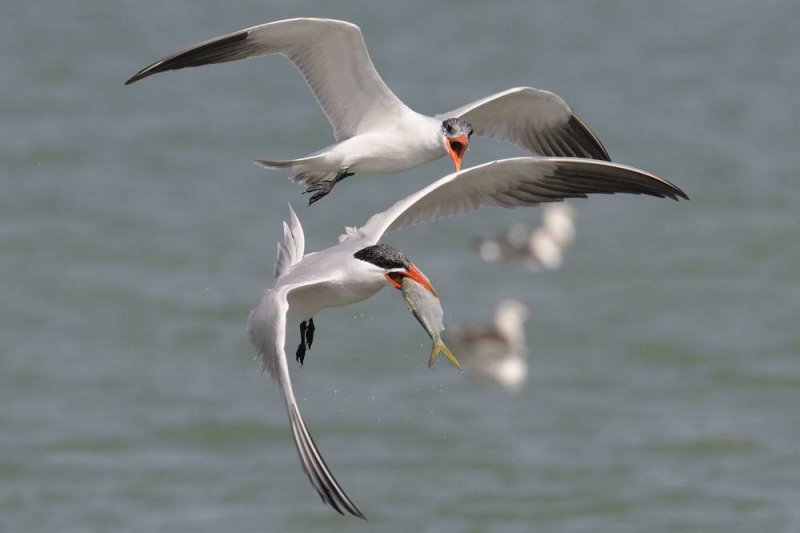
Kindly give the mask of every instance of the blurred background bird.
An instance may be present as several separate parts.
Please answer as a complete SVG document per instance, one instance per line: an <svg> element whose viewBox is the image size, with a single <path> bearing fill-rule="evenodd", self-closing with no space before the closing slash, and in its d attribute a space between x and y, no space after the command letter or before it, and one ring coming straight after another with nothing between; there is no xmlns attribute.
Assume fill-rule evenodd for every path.
<svg viewBox="0 0 800 533"><path fill-rule="evenodd" d="M502 236L479 240L476 247L481 258L488 263L519 262L531 271L546 270L555 270L561 267L565 251L571 246L575 239L576 232L575 227L576 209L572 206L563 202L542 205L540 225L534 227L522 222L514 222Z"/></svg>
<svg viewBox="0 0 800 533"><path fill-rule="evenodd" d="M529 317L528 305L516 300L509 299L500 301L495 307L493 320L489 324L458 329L454 329L446 335L448 341L452 342L466 372L474 379L498 384L510 392L519 392L524 386L528 372L528 350L525 331L525 323Z"/></svg>

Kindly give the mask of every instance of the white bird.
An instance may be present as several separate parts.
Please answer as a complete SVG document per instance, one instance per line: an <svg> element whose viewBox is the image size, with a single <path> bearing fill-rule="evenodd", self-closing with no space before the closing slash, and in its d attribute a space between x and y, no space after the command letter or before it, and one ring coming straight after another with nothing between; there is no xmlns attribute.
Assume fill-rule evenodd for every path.
<svg viewBox="0 0 800 533"><path fill-rule="evenodd" d="M490 325L453 330L447 335L448 341L455 344L465 371L476 379L494 382L513 392L521 390L527 376L527 358L528 354L524 324L529 315L528 307L523 303L516 300L503 300L496 305L493 321Z"/></svg>
<svg viewBox="0 0 800 533"><path fill-rule="evenodd" d="M346 21L311 18L297 18L262 24L203 42L153 63L127 80L126 85L160 72L278 53L288 58L300 71L334 130L335 143L304 157L290 160L257 161L267 168L291 168L290 180L307 187L311 204L328 194L338 181L355 174L386 174L399 172L449 155L458 172L472 133L509 141L545 156L584 157L609 161L608 153L593 133L574 113L570 106L554 93L529 87L517 87L494 94L434 117L417 113L404 104L383 81L372 63L359 27Z"/></svg>
<svg viewBox="0 0 800 533"><path fill-rule="evenodd" d="M250 314L248 322L249 336L265 367L278 382L284 395L293 435L303 468L322 499L341 513L348 512L358 517L364 517L341 488L325 464L301 417L291 384L285 348L288 317L300 321L301 341L296 356L301 363L313 339L313 317L323 308L349 305L369 298L387 285L400 289L404 276L416 280L435 294L430 282L403 253L380 241L384 233L417 223L465 213L485 206L516 207L556 201L568 197L584 197L590 193L613 193L622 192L672 198L688 198L681 190L663 179L637 169L613 163L573 158L534 158L526 157L491 162L448 175L398 202L384 212L374 215L361 228L348 228L337 244L321 251L305 254L303 228L292 210L288 224L284 223L284 242L279 244L275 270L276 280Z"/></svg>
<svg viewBox="0 0 800 533"><path fill-rule="evenodd" d="M477 249L480 256L488 263L520 261L530 270L537 271L542 269L555 270L561 267L565 250L575 241L575 209L567 203L555 203L544 206L542 210L542 223L534 228L524 223L513 223L502 237L490 239L484 239L478 242Z"/></svg>

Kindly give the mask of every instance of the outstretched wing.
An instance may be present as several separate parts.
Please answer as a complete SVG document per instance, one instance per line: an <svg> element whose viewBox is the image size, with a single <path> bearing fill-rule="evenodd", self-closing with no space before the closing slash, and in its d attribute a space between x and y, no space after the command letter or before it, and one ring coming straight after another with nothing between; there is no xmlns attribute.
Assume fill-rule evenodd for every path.
<svg viewBox="0 0 800 533"><path fill-rule="evenodd" d="M428 186L396 203L386 211L372 216L360 230L370 240L377 242L385 232L418 223L461 214L487 206L510 208L529 206L571 198L585 197L589 194L608 194L619 193L642 194L663 198L689 199L683 191L667 181L637 168L604 161L574 158L544 158L522 157L494 161L445 176Z"/></svg>
<svg viewBox="0 0 800 533"><path fill-rule="evenodd" d="M567 102L554 93L529 87L519 87L506 90L475 101L452 111L436 116L441 119L460 117L471 124L476 134L508 141L545 156L586 158L602 160L610 160L608 153L596 136L574 112Z"/></svg>
<svg viewBox="0 0 800 533"><path fill-rule="evenodd" d="M289 307L287 297L291 291L315 284L316 280L282 287L268 291L255 309L251 312L248 322L248 332L250 340L257 350L264 366L279 383L286 403L292 433L302 466L312 484L324 502L330 505L339 513L347 512L357 517L366 518L342 489L328 468L308 430L300 413L292 388L285 351L286 323L286 315Z"/></svg>
<svg viewBox="0 0 800 533"><path fill-rule="evenodd" d="M290 267L298 262L303 258L304 252L304 232L299 220L290 203L289 205L289 222L283 221L284 239L284 243L277 243L277 253L275 265L275 278L279 277L288 271Z"/></svg>
<svg viewBox="0 0 800 533"><path fill-rule="evenodd" d="M411 111L392 92L378 74L370 58L360 28L352 23L338 20L310 18L295 18L263 24L209 40L167 57L141 70L127 81L126 85L156 73L208 64L226 62L269 54L278 53L285 55L301 72L332 126L337 142L348 138L389 116Z"/></svg>

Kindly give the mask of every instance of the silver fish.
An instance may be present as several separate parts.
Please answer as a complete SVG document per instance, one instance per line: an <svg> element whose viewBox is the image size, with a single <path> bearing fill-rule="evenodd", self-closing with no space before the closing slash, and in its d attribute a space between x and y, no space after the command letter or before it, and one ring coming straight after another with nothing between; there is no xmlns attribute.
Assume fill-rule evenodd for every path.
<svg viewBox="0 0 800 533"><path fill-rule="evenodd" d="M443 312L439 298L422 285L409 277L404 277L402 281L402 291L407 305L415 317L425 330L433 341L428 367L431 367L436 361L440 353L444 354L452 364L461 369L461 365L459 361L442 340L441 335L444 330L443 319Z"/></svg>

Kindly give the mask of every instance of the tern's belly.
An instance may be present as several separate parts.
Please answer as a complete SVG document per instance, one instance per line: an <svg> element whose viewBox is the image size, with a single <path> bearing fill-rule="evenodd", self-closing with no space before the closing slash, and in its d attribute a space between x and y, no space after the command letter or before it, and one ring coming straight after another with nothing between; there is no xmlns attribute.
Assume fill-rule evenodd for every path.
<svg viewBox="0 0 800 533"><path fill-rule="evenodd" d="M345 306L365 300L369 298L379 291L382 286L371 283L359 283L351 281L347 283L331 282L312 286L307 289L296 289L289 294L290 313L303 318L313 317L322 308Z"/></svg>
<svg viewBox="0 0 800 533"><path fill-rule="evenodd" d="M342 168L346 168L351 172L358 174L383 174L400 172L432 161L445 155L444 149L435 143L429 143L402 132L380 132L375 134L358 136L343 142L336 147L331 154L332 159L338 160Z"/></svg>
<svg viewBox="0 0 800 533"><path fill-rule="evenodd" d="M359 174L389 174L402 172L406 170L432 161L440 158L442 154L435 152L431 152L417 151L419 152L395 153L384 153L374 156L367 156L360 159L349 170L354 173Z"/></svg>

